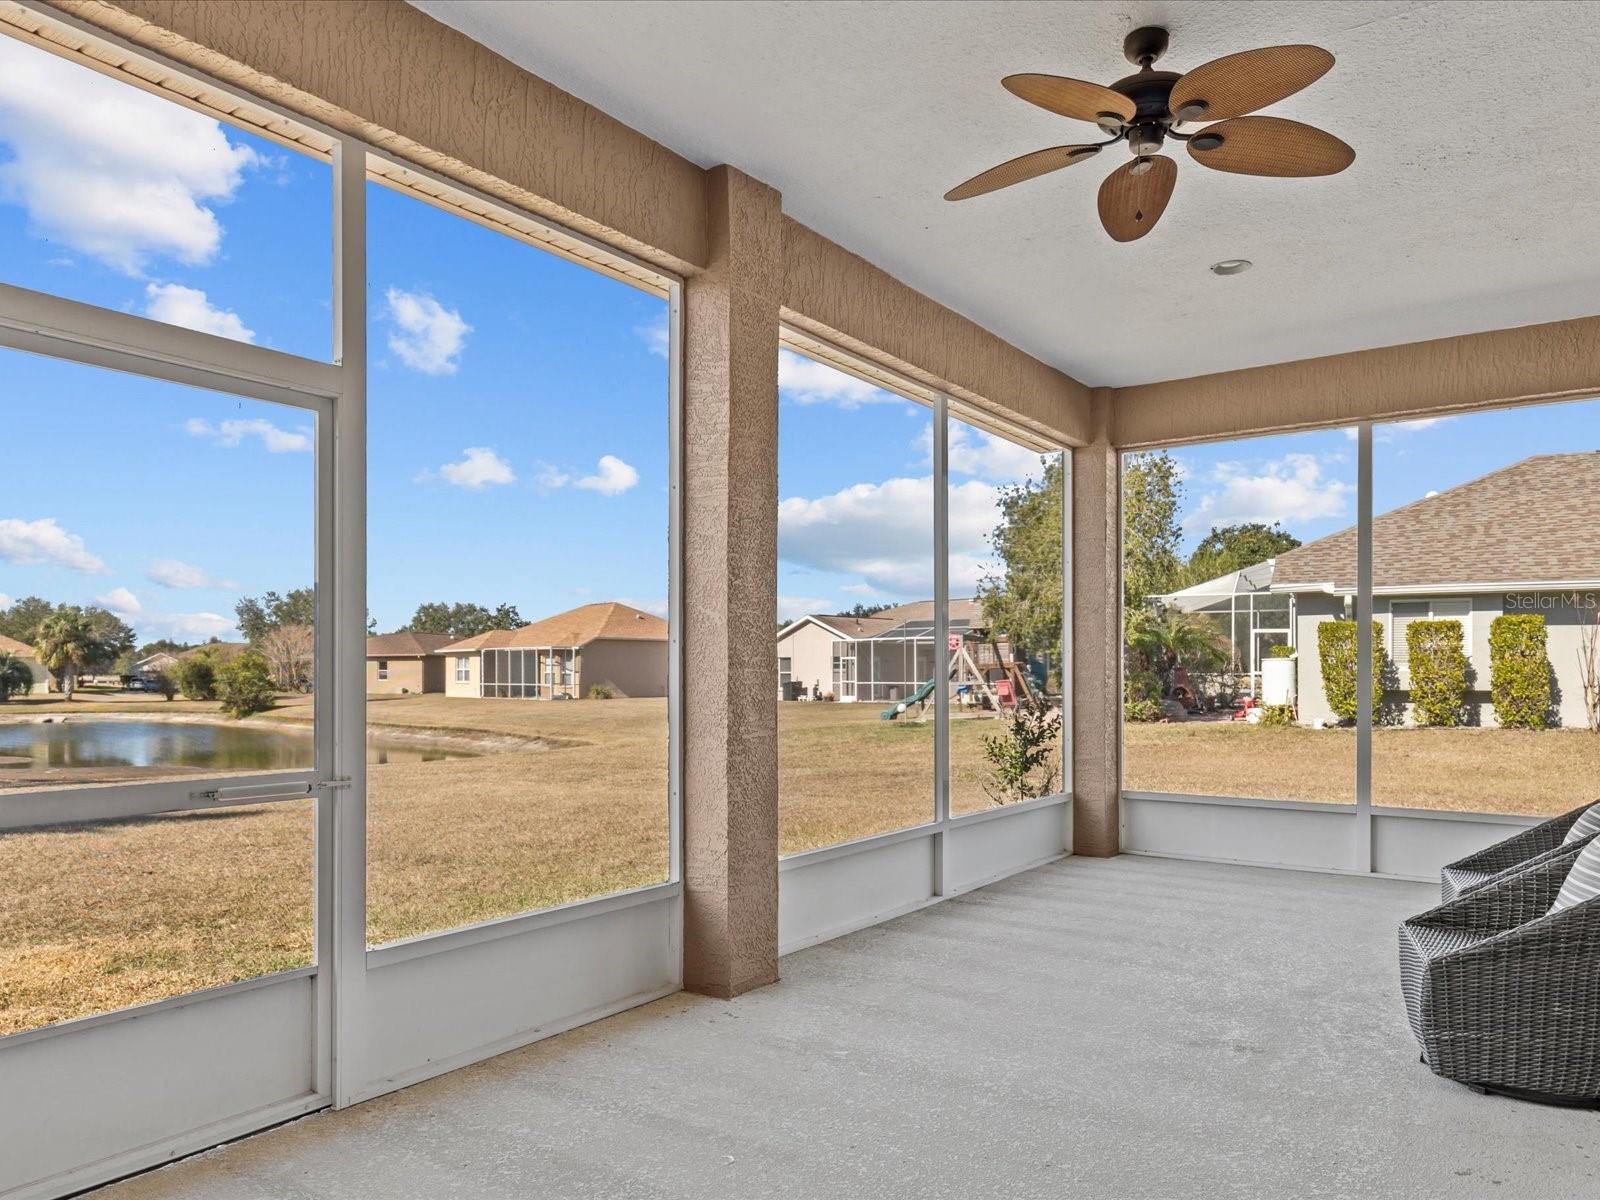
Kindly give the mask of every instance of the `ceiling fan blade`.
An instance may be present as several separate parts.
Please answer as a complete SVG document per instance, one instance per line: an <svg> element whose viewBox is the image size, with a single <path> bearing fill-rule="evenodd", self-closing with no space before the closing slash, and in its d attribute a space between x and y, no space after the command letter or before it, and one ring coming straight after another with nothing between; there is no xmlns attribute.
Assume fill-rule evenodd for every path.
<svg viewBox="0 0 1600 1200"><path fill-rule="evenodd" d="M1060 115L1093 123L1102 114L1113 114L1123 121L1130 121L1137 111L1134 102L1124 95L1098 84L1054 75L1025 73L1011 75L1002 79L1002 86L1022 99Z"/></svg>
<svg viewBox="0 0 1600 1200"><path fill-rule="evenodd" d="M1285 45L1240 52L1211 61L1185 74L1172 88L1167 106L1176 120L1213 121L1242 116L1292 95L1316 81L1334 65L1334 55L1322 48L1309 45ZM1198 105L1204 107L1196 111L1187 111Z"/></svg>
<svg viewBox="0 0 1600 1200"><path fill-rule="evenodd" d="M1099 147L1091 145L1070 145L1040 150L1020 156L984 171L947 192L944 197L947 201L958 201L989 193L1092 158L1099 153Z"/></svg>
<svg viewBox="0 0 1600 1200"><path fill-rule="evenodd" d="M1164 212L1174 188L1177 173L1176 162L1165 156L1157 155L1145 160L1134 159L1116 170L1104 180L1098 194L1098 210L1104 228L1113 239L1122 242L1137 240L1154 228ZM1148 161L1152 166L1142 174L1133 174L1140 161Z"/></svg>
<svg viewBox="0 0 1600 1200"><path fill-rule="evenodd" d="M1225 172L1274 177L1301 177L1331 175L1344 170L1354 161L1355 151L1340 139L1315 127L1286 119L1262 116L1250 116L1217 122L1194 136L1188 143L1190 156L1203 165ZM1214 137L1221 142L1212 146Z"/></svg>

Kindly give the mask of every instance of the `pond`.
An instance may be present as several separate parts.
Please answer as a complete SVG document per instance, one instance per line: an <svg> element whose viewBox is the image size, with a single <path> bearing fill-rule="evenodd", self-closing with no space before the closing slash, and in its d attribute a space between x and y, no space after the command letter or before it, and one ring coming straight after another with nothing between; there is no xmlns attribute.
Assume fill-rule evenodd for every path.
<svg viewBox="0 0 1600 1200"><path fill-rule="evenodd" d="M255 725L230 725L134 720L84 720L47 723L0 723L0 772L7 768L187 768L249 771L306 768L312 766L312 741L309 732L276 729ZM475 756L471 751L380 738L368 740L368 763L414 763Z"/></svg>

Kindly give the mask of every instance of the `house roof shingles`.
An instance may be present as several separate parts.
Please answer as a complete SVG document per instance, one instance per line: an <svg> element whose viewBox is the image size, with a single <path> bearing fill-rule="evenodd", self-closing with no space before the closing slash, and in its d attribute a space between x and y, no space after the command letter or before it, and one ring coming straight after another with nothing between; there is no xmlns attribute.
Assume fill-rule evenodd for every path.
<svg viewBox="0 0 1600 1200"><path fill-rule="evenodd" d="M598 640L650 641L665 642L668 637L667 621L617 601L584 605L514 630L496 630L448 644L441 652L461 653L490 648L521 647L579 647Z"/></svg>
<svg viewBox="0 0 1600 1200"><path fill-rule="evenodd" d="M454 641L453 635L445 634L415 633L407 631L371 636L367 638L366 652L367 658L390 658L425 657L436 653Z"/></svg>
<svg viewBox="0 0 1600 1200"><path fill-rule="evenodd" d="M0 653L7 653L18 657L35 658L34 648L18 640L5 635L0 635Z"/></svg>
<svg viewBox="0 0 1600 1200"><path fill-rule="evenodd" d="M1600 452L1535 456L1373 519L1373 587L1379 589L1484 584L1492 587L1600 581L1600 522L1596 518L1596 496L1600 494ZM1356 529L1352 527L1277 556L1272 582L1273 590L1305 590L1329 584L1339 591L1354 590L1356 571Z"/></svg>

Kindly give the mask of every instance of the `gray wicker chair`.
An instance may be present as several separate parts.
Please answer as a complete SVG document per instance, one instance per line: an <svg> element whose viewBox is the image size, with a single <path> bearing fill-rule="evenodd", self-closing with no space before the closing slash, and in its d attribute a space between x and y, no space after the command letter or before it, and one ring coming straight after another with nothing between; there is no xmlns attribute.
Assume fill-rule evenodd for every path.
<svg viewBox="0 0 1600 1200"><path fill-rule="evenodd" d="M1561 848L1537 864L1509 874L1403 923L1399 933L1401 983L1410 1025L1421 1047L1423 1060L1436 1074L1488 1091L1554 1103L1600 1105L1600 897L1551 914L1549 910L1582 847L1576 844Z"/></svg>
<svg viewBox="0 0 1600 1200"><path fill-rule="evenodd" d="M1441 871L1441 900L1449 901L1507 873L1543 860L1562 846L1562 840L1581 815L1597 801L1583 805L1563 815L1543 822L1483 850L1446 865Z"/></svg>

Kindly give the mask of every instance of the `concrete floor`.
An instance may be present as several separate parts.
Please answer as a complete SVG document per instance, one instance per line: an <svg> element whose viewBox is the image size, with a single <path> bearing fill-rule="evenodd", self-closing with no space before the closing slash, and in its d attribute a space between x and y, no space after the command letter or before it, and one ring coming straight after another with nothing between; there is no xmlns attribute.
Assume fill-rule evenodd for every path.
<svg viewBox="0 0 1600 1200"><path fill-rule="evenodd" d="M1067 861L784 959L783 983L730 1003L678 996L346 1111L315 1116L101 1191L101 1200L334 1200L369 1198L907 1197L1014 1198L1422 1197L1591 1198L1600 1195L1600 1115L1483 1097L1436 1078L1418 1063L1397 994L1394 923L1433 900L1431 887L1388 881L1126 857Z"/></svg>

